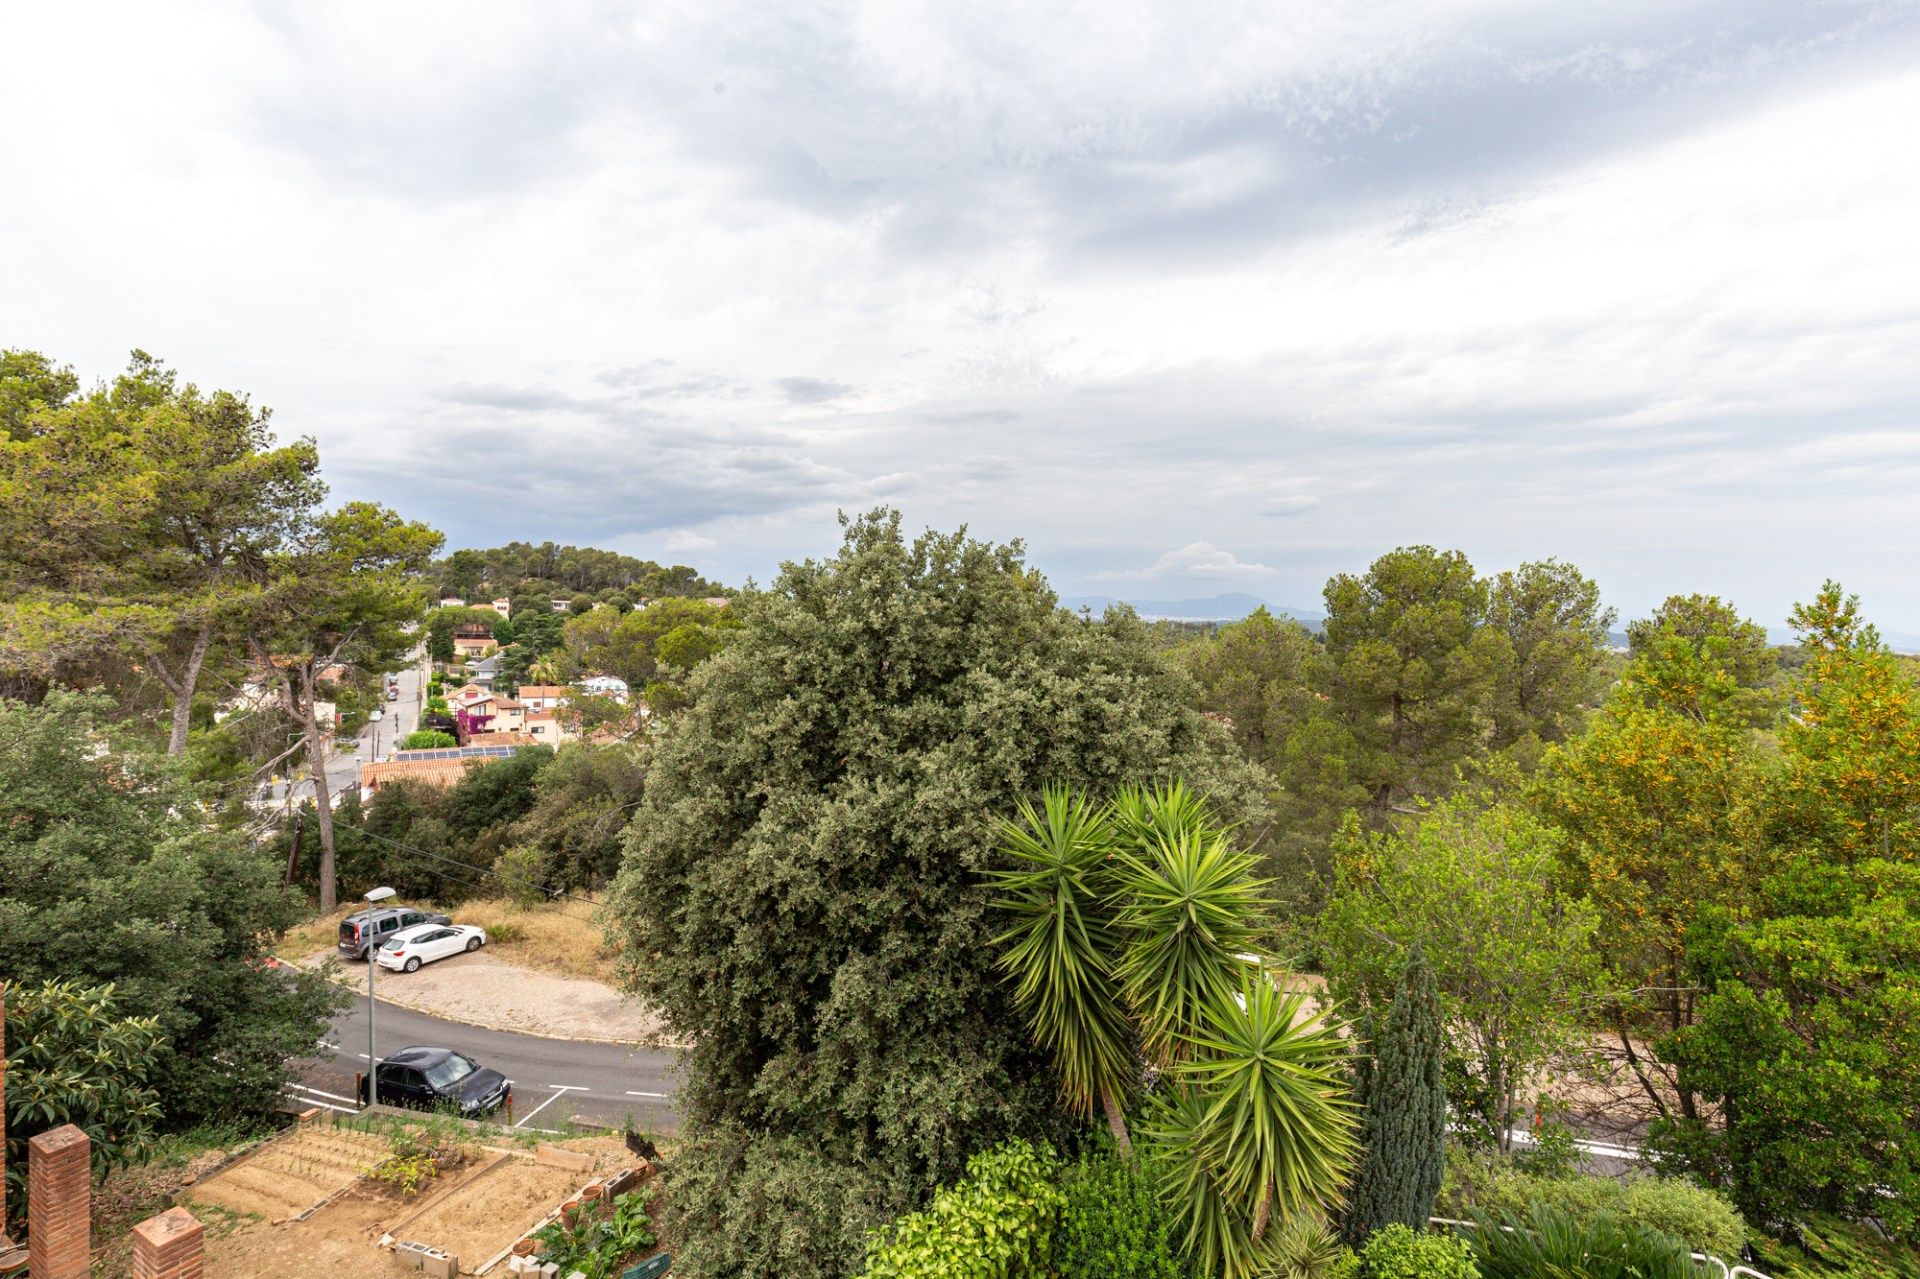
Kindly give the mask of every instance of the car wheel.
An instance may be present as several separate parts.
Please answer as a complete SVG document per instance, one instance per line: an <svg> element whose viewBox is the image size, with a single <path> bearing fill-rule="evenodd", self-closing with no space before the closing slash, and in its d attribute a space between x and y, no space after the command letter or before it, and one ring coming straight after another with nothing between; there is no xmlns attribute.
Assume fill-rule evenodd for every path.
<svg viewBox="0 0 1920 1279"><path fill-rule="evenodd" d="M483 945L481 938L475 937L469 939L465 947L466 952L473 952L478 950Z"/></svg>
<svg viewBox="0 0 1920 1279"><path fill-rule="evenodd" d="M421 965L421 961L418 957L408 958L403 969L409 973L417 972Z"/></svg>

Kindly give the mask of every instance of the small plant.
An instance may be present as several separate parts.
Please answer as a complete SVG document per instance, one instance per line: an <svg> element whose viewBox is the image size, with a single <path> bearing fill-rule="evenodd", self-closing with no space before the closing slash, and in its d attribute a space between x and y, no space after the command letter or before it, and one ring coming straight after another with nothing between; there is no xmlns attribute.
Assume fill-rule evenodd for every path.
<svg viewBox="0 0 1920 1279"><path fill-rule="evenodd" d="M588 1279L607 1279L617 1273L623 1264L653 1248L657 1241L648 1212L648 1192L638 1191L615 1196L609 1213L597 1203L581 1203L532 1236L543 1259L556 1263L562 1274L578 1271Z"/></svg>
<svg viewBox="0 0 1920 1279"><path fill-rule="evenodd" d="M441 1118L431 1118L418 1125L402 1124L393 1129L389 1137L389 1156L378 1164L363 1168L363 1174L373 1180L393 1187L405 1196L412 1196L458 1160L465 1135L454 1122Z"/></svg>
<svg viewBox="0 0 1920 1279"><path fill-rule="evenodd" d="M1397 1221L1373 1233L1360 1253L1361 1273L1364 1279L1481 1279L1482 1272L1476 1265L1473 1250L1465 1241L1446 1235L1413 1231Z"/></svg>
<svg viewBox="0 0 1920 1279"><path fill-rule="evenodd" d="M1051 1241L1065 1199L1057 1183L1058 1165L1052 1148L1014 1139L972 1157L960 1182L936 1192L928 1208L901 1218L870 1236L867 1279L922 1279L938 1275L964 1275L972 1279L1026 1279L1046 1274Z"/></svg>
<svg viewBox="0 0 1920 1279"><path fill-rule="evenodd" d="M1065 1199L1052 1243L1052 1263L1060 1279L1106 1279L1122 1275L1130 1279L1182 1279L1185 1270L1180 1258L1180 1232L1177 1219L1159 1195L1152 1179L1137 1163L1123 1163L1109 1154L1087 1155L1066 1171L1060 1183Z"/></svg>
<svg viewBox="0 0 1920 1279"><path fill-rule="evenodd" d="M1532 1176L1551 1179L1570 1177L1577 1173L1581 1154L1575 1134L1571 1128L1543 1112L1532 1127L1532 1146L1513 1154L1514 1165Z"/></svg>

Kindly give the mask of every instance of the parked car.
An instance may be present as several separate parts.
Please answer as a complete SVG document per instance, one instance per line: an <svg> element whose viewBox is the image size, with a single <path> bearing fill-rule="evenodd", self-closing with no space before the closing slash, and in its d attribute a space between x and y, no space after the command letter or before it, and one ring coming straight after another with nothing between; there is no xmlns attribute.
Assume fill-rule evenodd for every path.
<svg viewBox="0 0 1920 1279"><path fill-rule="evenodd" d="M414 972L423 964L455 954L476 951L486 944L486 934L480 927L431 923L403 929L385 940L376 953L376 961L383 967L399 971Z"/></svg>
<svg viewBox="0 0 1920 1279"><path fill-rule="evenodd" d="M344 957L355 960L366 958L370 944L376 944L390 937L398 930L425 924L450 924L451 920L449 915L404 907L379 907L357 912L346 917L339 926L338 951Z"/></svg>
<svg viewBox="0 0 1920 1279"><path fill-rule="evenodd" d="M384 710L376 708L369 713L368 718L370 722L380 722L384 717Z"/></svg>
<svg viewBox="0 0 1920 1279"><path fill-rule="evenodd" d="M387 690L386 701L393 702L399 700L399 691L397 687L389 686Z"/></svg>
<svg viewBox="0 0 1920 1279"><path fill-rule="evenodd" d="M376 1101L387 1104L427 1109L456 1109L466 1116L495 1109L506 1103L512 1089L503 1075L448 1047L411 1046L382 1058L376 1069Z"/></svg>

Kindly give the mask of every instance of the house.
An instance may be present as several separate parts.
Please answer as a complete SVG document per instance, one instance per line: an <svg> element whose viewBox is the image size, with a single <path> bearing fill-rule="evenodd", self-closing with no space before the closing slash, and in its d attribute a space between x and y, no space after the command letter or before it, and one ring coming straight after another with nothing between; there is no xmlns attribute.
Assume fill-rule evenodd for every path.
<svg viewBox="0 0 1920 1279"><path fill-rule="evenodd" d="M462 598L448 596L439 600L439 607L465 607L465 602Z"/></svg>
<svg viewBox="0 0 1920 1279"><path fill-rule="evenodd" d="M560 720L557 714L551 711L541 711L524 714L524 734L539 744L556 746L573 739L574 735Z"/></svg>
<svg viewBox="0 0 1920 1279"><path fill-rule="evenodd" d="M487 655L499 647L492 633L491 627L484 623L460 623L453 630L453 649L456 661Z"/></svg>
<svg viewBox="0 0 1920 1279"><path fill-rule="evenodd" d="M470 664L471 668L468 677L472 682L490 690L497 675L500 662L500 654L495 653Z"/></svg>
<svg viewBox="0 0 1920 1279"><path fill-rule="evenodd" d="M511 602L509 598L501 597L493 600L490 605L500 617L506 618L510 617Z"/></svg>
<svg viewBox="0 0 1920 1279"><path fill-rule="evenodd" d="M596 696L610 697L617 701L625 703L630 687L625 681L616 677L604 675L592 675L580 681L577 686L585 693Z"/></svg>
<svg viewBox="0 0 1920 1279"><path fill-rule="evenodd" d="M528 711L552 711L567 704L571 690L565 686L541 685L521 685L517 695Z"/></svg>
<svg viewBox="0 0 1920 1279"><path fill-rule="evenodd" d="M489 735L505 732L517 732L523 728L525 708L522 702L510 697L495 695L492 704L493 715L483 731Z"/></svg>
<svg viewBox="0 0 1920 1279"><path fill-rule="evenodd" d="M507 735L501 734L502 740L459 747L396 752L389 760L361 765L359 770L362 799L370 798L383 787L397 781L416 781L435 786L450 787L458 784L472 767L512 756L525 742L521 740L506 741Z"/></svg>
<svg viewBox="0 0 1920 1279"><path fill-rule="evenodd" d="M711 606L722 608L727 607L730 602L730 597L705 597L702 602Z"/></svg>

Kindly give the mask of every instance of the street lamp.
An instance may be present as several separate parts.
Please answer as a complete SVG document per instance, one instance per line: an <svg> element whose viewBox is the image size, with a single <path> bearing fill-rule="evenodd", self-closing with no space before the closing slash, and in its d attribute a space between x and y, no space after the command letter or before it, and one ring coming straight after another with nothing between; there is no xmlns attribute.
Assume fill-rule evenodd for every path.
<svg viewBox="0 0 1920 1279"><path fill-rule="evenodd" d="M369 1050L368 1105L377 1104L377 1058L375 1046L375 982L378 965L376 956L378 943L372 919L367 922L368 945L366 959L368 967L369 1005ZM396 895L394 888L382 886L369 890L363 898L371 907Z"/></svg>

